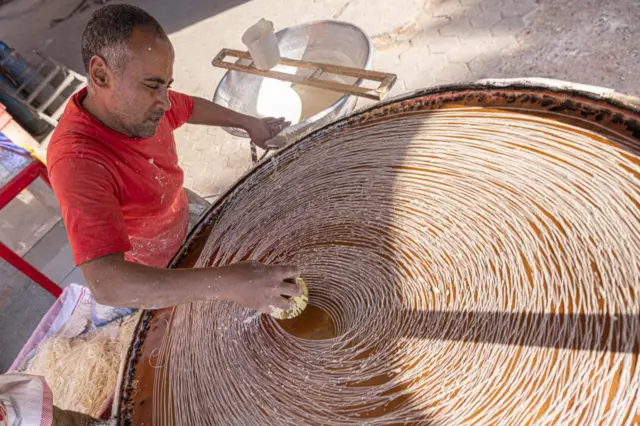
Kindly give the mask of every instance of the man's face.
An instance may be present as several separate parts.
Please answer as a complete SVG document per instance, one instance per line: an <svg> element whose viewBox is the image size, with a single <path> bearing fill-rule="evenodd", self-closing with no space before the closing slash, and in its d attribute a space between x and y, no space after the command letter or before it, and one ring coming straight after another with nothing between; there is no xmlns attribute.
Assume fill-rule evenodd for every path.
<svg viewBox="0 0 640 426"><path fill-rule="evenodd" d="M109 111L122 129L132 136L139 137L150 137L155 134L163 116L171 107L168 95L168 90L172 82L174 55L173 47L167 39L155 36L148 31L135 28L128 44L128 57L122 69L112 74L113 82L106 91L105 103Z"/></svg>

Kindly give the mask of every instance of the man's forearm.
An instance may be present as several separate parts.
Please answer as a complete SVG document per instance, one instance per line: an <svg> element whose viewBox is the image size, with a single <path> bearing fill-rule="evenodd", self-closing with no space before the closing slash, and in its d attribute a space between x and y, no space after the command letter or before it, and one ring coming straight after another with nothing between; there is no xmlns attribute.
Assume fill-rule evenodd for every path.
<svg viewBox="0 0 640 426"><path fill-rule="evenodd" d="M192 114L187 123L194 124L216 126L241 128L246 130L256 118L236 112L199 97L193 97L194 106Z"/></svg>
<svg viewBox="0 0 640 426"><path fill-rule="evenodd" d="M125 260L121 253L93 260L81 266L84 277L98 303L114 306L121 306L150 309L161 308L199 300L208 300L223 297L224 289L233 284L236 278L230 268L176 269L162 269L129 262Z"/></svg>
<svg viewBox="0 0 640 426"><path fill-rule="evenodd" d="M191 124L196 124L239 128L246 131L254 144L264 149L269 149L274 147L279 147L277 143L268 144L273 138L291 123L282 118L275 118L271 117L261 119L239 113L223 107L214 103L198 97L193 97L194 106L192 114L188 121ZM282 143L287 141L283 138Z"/></svg>

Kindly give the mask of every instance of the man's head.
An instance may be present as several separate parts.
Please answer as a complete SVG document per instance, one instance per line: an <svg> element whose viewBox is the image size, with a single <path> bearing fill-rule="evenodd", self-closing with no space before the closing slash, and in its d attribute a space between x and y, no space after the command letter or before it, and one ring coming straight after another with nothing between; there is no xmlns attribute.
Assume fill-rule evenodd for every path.
<svg viewBox="0 0 640 426"><path fill-rule="evenodd" d="M170 107L167 90L172 81L174 54L173 48L166 34L157 21L142 9L131 5L119 4L104 7L96 11L84 31L82 38L82 54L89 81L89 90L120 131L130 136L149 137L155 134L162 117Z"/></svg>

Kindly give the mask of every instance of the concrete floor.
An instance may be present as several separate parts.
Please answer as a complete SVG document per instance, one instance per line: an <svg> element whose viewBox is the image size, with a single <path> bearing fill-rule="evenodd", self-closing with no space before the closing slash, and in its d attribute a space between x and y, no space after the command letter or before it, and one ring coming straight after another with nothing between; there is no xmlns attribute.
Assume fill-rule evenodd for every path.
<svg viewBox="0 0 640 426"><path fill-rule="evenodd" d="M640 95L638 58L640 33L640 0L616 0L605 2L597 0L397 0L392 2L377 0L128 0L153 14L168 32L176 51L174 73L176 90L210 99L225 71L212 66L211 61L222 47L243 48L241 37L245 29L262 17L273 20L276 30L313 20L337 19L355 23L373 38L375 48L373 68L398 73L398 82L391 94L398 94L428 86L493 77L548 77L607 87L632 95ZM36 48L41 49L81 73L80 36L98 2L87 1L89 8L52 27L51 18L66 16L81 0L14 0L0 9L0 39L24 53ZM219 129L187 125L176 132L177 147L185 176L185 186L204 197L218 196L251 167L248 140L236 138ZM369 104L363 100L358 106Z"/></svg>
<svg viewBox="0 0 640 426"><path fill-rule="evenodd" d="M0 241L62 287L71 282L84 283L80 271L74 268L72 254L57 202L49 186L40 179L36 179L0 211ZM11 363L35 327L54 301L54 297L4 261L0 261L0 372L4 371ZM32 161L27 157L2 149L0 153L0 185L5 185Z"/></svg>
<svg viewBox="0 0 640 426"><path fill-rule="evenodd" d="M5 262L0 260L0 372L4 372L8 368L43 316L56 299L41 287ZM74 267L73 259L63 222L59 219L48 232L27 251L23 258L63 288L70 283L84 284L84 280L79 269ZM16 223L15 218L11 220Z"/></svg>
<svg viewBox="0 0 640 426"><path fill-rule="evenodd" d="M225 71L211 67L210 61L222 47L242 48L240 38L245 29L262 17L273 20L277 29L319 19L339 19L355 23L374 38L374 69L397 73L399 78L393 95L429 86L492 77L549 77L608 87L632 95L640 95L640 69L637 65L640 34L640 0L564 0L398 0L394 2L378 0L128 0L153 14L167 30L176 50L175 89L210 99ZM79 43L81 32L98 2L89 1L87 9L56 25L51 26L51 18L66 16L81 0L15 0L0 8L0 39L23 52L40 49L78 71L82 71ZM210 200L215 199L251 166L248 141L230 136L222 130L186 125L176 133L177 148L185 175L185 187ZM1 266L0 274L0 372L8 365L52 301L50 296L6 266ZM62 225L58 222L35 247L26 252L26 257L61 284L80 279L72 264ZM24 213L13 213L10 222ZM40 225L52 219L49 213Z"/></svg>

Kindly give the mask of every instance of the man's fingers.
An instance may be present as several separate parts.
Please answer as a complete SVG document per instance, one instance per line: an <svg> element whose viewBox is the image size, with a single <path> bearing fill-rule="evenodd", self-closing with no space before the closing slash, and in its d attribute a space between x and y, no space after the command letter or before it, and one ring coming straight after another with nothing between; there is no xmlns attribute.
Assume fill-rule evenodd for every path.
<svg viewBox="0 0 640 426"><path fill-rule="evenodd" d="M285 122L285 119L283 118L268 118L264 120L264 122L269 128L273 128L278 126Z"/></svg>
<svg viewBox="0 0 640 426"><path fill-rule="evenodd" d="M291 121L285 121L287 120L283 117L279 118L273 118L265 119L265 123L271 128L282 128L287 126L291 124Z"/></svg>
<svg viewBox="0 0 640 426"><path fill-rule="evenodd" d="M273 310L272 306L264 306L257 310L260 312L264 314L270 314Z"/></svg>
<svg viewBox="0 0 640 426"><path fill-rule="evenodd" d="M298 267L294 265L270 265L272 276L275 278L283 281L287 279L295 278L300 276L300 271Z"/></svg>
<svg viewBox="0 0 640 426"><path fill-rule="evenodd" d="M270 124L274 123L283 122L285 121L285 118L283 117L276 118L274 117L269 117L265 119L266 122Z"/></svg>
<svg viewBox="0 0 640 426"><path fill-rule="evenodd" d="M272 149L279 149L283 147L287 144L287 138L283 136L276 136L267 141L266 146L267 148Z"/></svg>
<svg viewBox="0 0 640 426"><path fill-rule="evenodd" d="M293 309L294 305L291 300L280 296L275 296L270 300L268 304L259 308L259 312L266 314L271 314L275 308L279 308L285 311Z"/></svg>
<svg viewBox="0 0 640 426"><path fill-rule="evenodd" d="M302 287L296 283L288 282L283 281L277 289L278 294L291 297L298 296L302 295L303 291Z"/></svg>
<svg viewBox="0 0 640 426"><path fill-rule="evenodd" d="M289 310L293 308L293 302L290 300L283 297L277 297L274 301L273 305L283 310Z"/></svg>
<svg viewBox="0 0 640 426"><path fill-rule="evenodd" d="M288 122L279 122L274 124L270 124L269 127L270 134L274 136L281 132L283 130L290 125L290 122L286 121Z"/></svg>

